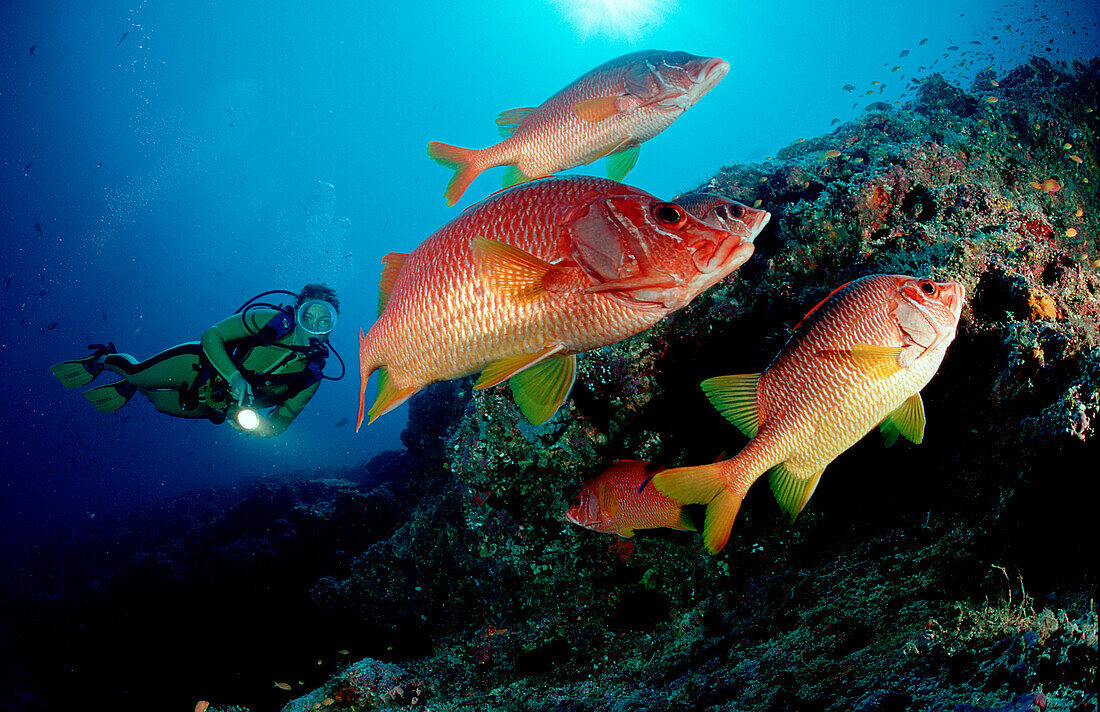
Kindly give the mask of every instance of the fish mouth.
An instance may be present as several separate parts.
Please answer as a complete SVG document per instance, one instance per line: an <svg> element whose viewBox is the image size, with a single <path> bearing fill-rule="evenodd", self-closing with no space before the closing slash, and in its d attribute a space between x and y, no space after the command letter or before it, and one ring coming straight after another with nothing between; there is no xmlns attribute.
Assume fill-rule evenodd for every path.
<svg viewBox="0 0 1100 712"><path fill-rule="evenodd" d="M730 64L726 61L720 58L711 58L700 64L697 70L691 74L692 80L705 92L714 86L726 76L730 69Z"/></svg>
<svg viewBox="0 0 1100 712"><path fill-rule="evenodd" d="M753 215L747 225L749 229L749 233L747 237L743 239L743 242L752 244L757 237L767 225L772 217L771 213L767 211L756 210L757 215Z"/></svg>

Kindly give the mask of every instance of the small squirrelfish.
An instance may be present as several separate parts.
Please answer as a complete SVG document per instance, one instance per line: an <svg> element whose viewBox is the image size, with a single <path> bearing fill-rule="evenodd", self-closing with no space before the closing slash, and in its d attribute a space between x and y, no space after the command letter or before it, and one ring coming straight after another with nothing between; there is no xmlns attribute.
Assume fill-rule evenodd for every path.
<svg viewBox="0 0 1100 712"><path fill-rule="evenodd" d="M430 383L482 372L474 388L485 388L508 380L522 412L536 425L549 419L568 395L574 381L576 353L611 344L642 331L681 307L744 263L754 251L751 241L771 216L753 210L735 232L702 222L677 204L659 200L641 190L602 178L572 176L547 179L496 194L441 228L408 255L392 253L384 258L379 317L367 334L360 333L361 392L357 431L364 417L364 395L368 376L380 370L378 398L369 412L371 422Z"/></svg>
<svg viewBox="0 0 1100 712"><path fill-rule="evenodd" d="M504 111L495 119L503 141L484 149L467 149L430 141L427 154L438 163L456 170L445 191L446 205L454 205L477 175L491 167L510 165L503 182L504 187L579 166L608 156L608 178L621 181L637 161L638 145L656 136L726 76L730 64L718 58L701 57L678 51L649 50L634 52L606 62L580 77L538 106Z"/></svg>
<svg viewBox="0 0 1100 712"><path fill-rule="evenodd" d="M743 242L753 243L757 234L766 226L771 216L768 212L750 207L721 195L700 192L685 195L674 199L675 203L688 210L692 215L713 226L740 236Z"/></svg>
<svg viewBox="0 0 1100 712"><path fill-rule="evenodd" d="M899 275L875 275L856 280L835 291L805 317L781 352L762 374L722 376L704 381L702 387L713 406L752 440L733 458L706 466L669 469L653 476L656 488L678 502L707 504L703 541L713 554L725 545L742 500L755 480L769 470L771 488L782 508L794 518L806 506L826 466L878 424L890 445L901 435L915 443L922 442L925 422L923 403L918 393L936 372L955 333L966 298L963 285Z"/></svg>
<svg viewBox="0 0 1100 712"><path fill-rule="evenodd" d="M695 527L682 511L681 505L658 492L652 485L652 473L647 462L625 460L614 463L601 474L585 483L565 515L567 520L582 527L602 533L617 534L622 537L632 537L636 529L662 528L695 531Z"/></svg>

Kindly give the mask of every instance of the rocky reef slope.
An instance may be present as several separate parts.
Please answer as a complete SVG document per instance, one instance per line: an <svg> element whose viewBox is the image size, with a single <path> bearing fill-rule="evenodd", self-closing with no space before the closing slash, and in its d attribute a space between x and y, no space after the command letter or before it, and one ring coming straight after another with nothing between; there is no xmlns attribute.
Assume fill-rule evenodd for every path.
<svg viewBox="0 0 1100 712"><path fill-rule="evenodd" d="M875 106L827 136L793 144L764 164L728 166L702 188L767 208L775 216L742 270L645 334L582 357L572 399L546 426L528 427L505 387L472 393L470 380L436 385L413 400L405 453L372 463L370 483L386 472L382 489L333 482L268 485L241 495L225 513L194 524L190 538L164 536L156 561L130 555L128 572L102 572L97 589L59 601L9 596L24 611L64 611L104 590L143 591L144 606L169 601L188 610L187 593L240 601L219 631L194 620L219 664L199 667L164 652L187 673L169 682L175 697L285 711L411 706L435 710L616 711L925 710L1096 710L1097 642L1094 500L1100 391L1100 225L1098 221L1100 61L1065 68L1037 59L1003 77L981 76L965 91L932 75L908 107ZM762 371L808 308L850 279L881 271L922 275L965 283L970 302L940 372L923 392L929 425L923 445L886 447L870 436L831 465L807 511L792 526L763 486L749 493L724 552L710 557L692 532L646 531L626 542L566 524L561 516L584 481L615 459L637 458L673 465L704 463L742 446L745 439L710 408L697 384L711 375ZM258 633L247 604L265 590L277 604L262 608L274 634ZM248 633L263 638L264 665L229 650ZM203 563L210 552L222 552L227 592ZM131 677L132 701L156 692ZM237 683L213 681L239 667ZM15 640L28 632L9 622Z"/></svg>

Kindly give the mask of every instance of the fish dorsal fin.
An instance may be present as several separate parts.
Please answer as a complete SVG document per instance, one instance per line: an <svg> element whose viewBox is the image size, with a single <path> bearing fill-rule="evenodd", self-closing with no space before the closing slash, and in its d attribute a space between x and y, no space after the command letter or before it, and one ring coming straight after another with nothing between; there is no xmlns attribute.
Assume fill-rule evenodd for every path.
<svg viewBox="0 0 1100 712"><path fill-rule="evenodd" d="M820 470L808 478L802 478L791 474L786 468L783 462L770 469L769 473L769 485L780 507L789 514L792 522L804 508L817 487L824 469Z"/></svg>
<svg viewBox="0 0 1100 712"><path fill-rule="evenodd" d="M621 182L634 166L636 164L640 150L640 146L634 145L616 151L608 156L606 160L606 174L609 179L619 182Z"/></svg>
<svg viewBox="0 0 1100 712"><path fill-rule="evenodd" d="M528 301L538 299L546 293L544 279L550 272L564 272L564 268L553 265L519 248L491 239L477 237L472 240L471 245L475 265L485 289L514 298Z"/></svg>
<svg viewBox="0 0 1100 712"><path fill-rule="evenodd" d="M855 344L847 352L850 357L862 370L873 378L884 379L891 377L901 370L899 362L903 347L887 347L868 344Z"/></svg>
<svg viewBox="0 0 1100 712"><path fill-rule="evenodd" d="M411 387L400 389L396 387L386 367L382 366L377 370L378 376L378 393L376 399L369 412L368 424L387 412L399 406L420 389L416 387Z"/></svg>
<svg viewBox="0 0 1100 712"><path fill-rule="evenodd" d="M899 434L916 444L920 444L923 439L926 421L922 399L918 391L911 396L881 422L879 427L888 447L892 446L896 441Z"/></svg>
<svg viewBox="0 0 1100 712"><path fill-rule="evenodd" d="M502 178L502 189L507 188L530 180L533 178L525 174L515 165L510 165L505 171Z"/></svg>
<svg viewBox="0 0 1100 712"><path fill-rule="evenodd" d="M835 295L853 282L850 281L833 290L809 311L805 315L795 327L793 331L797 332L800 327L815 313Z"/></svg>
<svg viewBox="0 0 1100 712"><path fill-rule="evenodd" d="M522 354L499 359L486 366L474 386L475 390L491 387L504 381L524 370L538 364L562 350L563 346L559 344L549 346L533 354Z"/></svg>
<svg viewBox="0 0 1100 712"><path fill-rule="evenodd" d="M514 397L521 410L532 424L539 425L550 419L566 399L574 383L576 372L576 355L552 357L518 373L509 380Z"/></svg>
<svg viewBox="0 0 1100 712"><path fill-rule="evenodd" d="M592 98L580 101L573 106L573 112L581 120L592 123L601 121L619 113L618 104L619 96L606 96Z"/></svg>
<svg viewBox="0 0 1100 712"><path fill-rule="evenodd" d="M599 489L599 500L601 509L613 518L618 514L621 508L619 498L614 488L606 477L600 480Z"/></svg>
<svg viewBox="0 0 1100 712"><path fill-rule="evenodd" d="M502 112L497 116L495 121L501 138L506 139L511 137L519 126L529 113L533 111L535 107L522 107L507 110Z"/></svg>
<svg viewBox="0 0 1100 712"><path fill-rule="evenodd" d="M702 389L713 406L729 421L748 437L755 437L758 430L758 411L756 403L756 393L757 383L761 374L752 373L714 377L701 383Z"/></svg>
<svg viewBox="0 0 1100 712"><path fill-rule="evenodd" d="M382 313L387 305L395 282L398 274L406 261L408 254L402 253L390 252L382 259L383 267L381 275L378 305L378 315Z"/></svg>

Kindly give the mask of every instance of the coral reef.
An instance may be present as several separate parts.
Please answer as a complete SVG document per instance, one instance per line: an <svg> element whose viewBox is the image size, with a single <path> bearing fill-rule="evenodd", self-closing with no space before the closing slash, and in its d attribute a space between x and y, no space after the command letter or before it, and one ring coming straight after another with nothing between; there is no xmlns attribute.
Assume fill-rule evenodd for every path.
<svg viewBox="0 0 1100 712"><path fill-rule="evenodd" d="M202 517L179 515L180 531L164 531L89 578L90 591L68 593L81 604L170 607L195 591L228 598L225 631L209 664L188 669L179 698L295 711L408 707L435 710L577 711L980 710L1096 710L1097 646L1091 491L1100 411L1100 300L1097 145L1100 61L1067 67L1036 59L994 82L981 74L967 91L932 75L908 107L877 106L827 135L789 145L770 163L728 166L701 188L766 207L775 217L757 241L758 253L740 272L642 335L581 357L573 395L556 417L539 428L527 425L505 386L474 392L470 379L435 385L412 401L406 452L341 475L354 480L260 484ZM970 300L940 372L923 392L929 422L923 445L886 448L871 436L832 463L807 511L792 526L763 486L750 490L725 550L709 557L693 532L646 531L627 542L567 524L561 517L583 482L615 459L634 458L674 465L708 462L745 442L707 403L697 384L709 376L762 370L806 311L847 280L881 271L962 281ZM4 595L37 615L65 612L52 635L78 619L74 602L46 602L47 585L39 596ZM240 679L199 691L203 682L243 667ZM230 641L252 635L247 666ZM213 636L207 620L186 623Z"/></svg>

